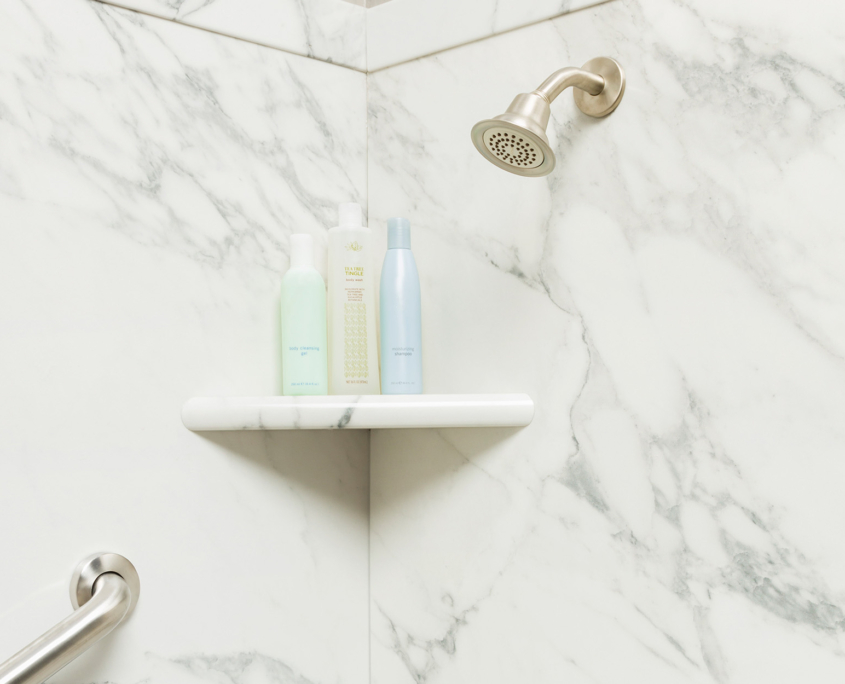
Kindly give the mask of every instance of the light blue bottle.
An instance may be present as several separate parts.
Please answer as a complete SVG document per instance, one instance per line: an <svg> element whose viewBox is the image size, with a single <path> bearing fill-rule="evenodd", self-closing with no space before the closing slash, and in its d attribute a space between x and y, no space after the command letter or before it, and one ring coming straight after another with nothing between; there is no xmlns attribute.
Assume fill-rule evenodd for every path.
<svg viewBox="0 0 845 684"><path fill-rule="evenodd" d="M388 248L382 270L380 286L380 306L381 376L382 394L419 394L423 393L422 378L421 335L421 303L419 278L415 260L410 248L410 222L404 218L389 218L388 223Z"/></svg>

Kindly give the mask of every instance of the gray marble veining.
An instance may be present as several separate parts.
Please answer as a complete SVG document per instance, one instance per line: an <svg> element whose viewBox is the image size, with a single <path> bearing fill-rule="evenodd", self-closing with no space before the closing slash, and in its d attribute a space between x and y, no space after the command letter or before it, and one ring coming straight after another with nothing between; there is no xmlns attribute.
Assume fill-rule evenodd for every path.
<svg viewBox="0 0 845 684"><path fill-rule="evenodd" d="M424 342L427 379L431 390L527 391L538 405L535 421L522 432L377 434L372 437L371 572L373 682L749 682L840 681L845 673L845 549L837 533L845 510L841 495L845 353L845 241L837 198L845 180L845 17L841 5L713 1L655 2L616 1L374 74L369 79L370 220L407 213L415 226L414 249L423 279L425 329L438 331ZM469 128L560 67L603 53L617 58L627 70L630 85L620 109L605 121L588 120L566 95L554 104L551 130L559 166L546 180L520 179L488 164L469 144Z"/></svg>
<svg viewBox="0 0 845 684"><path fill-rule="evenodd" d="M365 684L368 678L367 623L368 440L366 434L195 435L179 424L180 405L194 393L271 394L279 392L278 289L292 232L307 232L323 243L337 200L366 201L365 76L346 69L87 0L0 0L0 409L1 414L0 545L6 550L0 593L0 660L10 655L68 614L67 578L78 558L107 547L132 557L144 582L138 607L126 624L53 678L54 682L295 682L299 684Z"/></svg>

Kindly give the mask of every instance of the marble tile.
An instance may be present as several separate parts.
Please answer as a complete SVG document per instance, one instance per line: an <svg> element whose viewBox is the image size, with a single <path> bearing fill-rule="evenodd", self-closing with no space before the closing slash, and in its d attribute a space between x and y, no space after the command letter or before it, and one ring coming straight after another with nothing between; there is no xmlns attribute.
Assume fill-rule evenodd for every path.
<svg viewBox="0 0 845 684"><path fill-rule="evenodd" d="M181 404L195 394L273 394L279 391L277 290L291 232L307 231L324 241L338 201L366 199L365 76L355 72L86 0L0 0L0 416L0 548L4 549L0 601L0 661L70 613L67 586L75 563L96 550L116 550L134 561L141 577L141 602L125 625L50 681L183 683L203 681L365 684L368 678L368 440L366 432L196 435L180 424Z"/></svg>
<svg viewBox="0 0 845 684"><path fill-rule="evenodd" d="M367 11L367 50L368 69L372 71L504 32L607 1L600 0L391 0Z"/></svg>
<svg viewBox="0 0 845 684"><path fill-rule="evenodd" d="M193 397L182 408L182 420L187 428L196 431L331 429L355 429L524 426L530 424L535 409L530 396L517 394L494 395L425 394L417 395L304 396L244 397Z"/></svg>
<svg viewBox="0 0 845 684"><path fill-rule="evenodd" d="M423 292L424 364L427 386L437 392L528 392L536 402L535 420L526 429L379 431L371 439L371 540L372 680L374 684L486 682L838 682L844 677L845 543L841 540L845 394L845 246L839 198L845 179L845 11L838 3L734 2L727 0L613 2L369 76L369 174L371 227L396 214L410 217ZM601 54L618 57L630 77L624 102L608 120L591 120L577 112L569 92L554 103L550 135L559 167L544 180L511 176L485 161L469 142L472 123L503 111L515 93L529 91L554 69Z"/></svg>
<svg viewBox="0 0 845 684"><path fill-rule="evenodd" d="M366 8L341 0L215 0L106 0L111 4L147 13L182 23L301 55L350 67L362 71L366 70Z"/></svg>

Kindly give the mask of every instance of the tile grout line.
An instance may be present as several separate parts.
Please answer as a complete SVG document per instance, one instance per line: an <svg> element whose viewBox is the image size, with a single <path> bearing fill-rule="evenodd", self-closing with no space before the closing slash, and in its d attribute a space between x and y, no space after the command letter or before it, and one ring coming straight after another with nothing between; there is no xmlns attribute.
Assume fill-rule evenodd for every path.
<svg viewBox="0 0 845 684"><path fill-rule="evenodd" d="M367 498L368 502L367 557L367 631L366 639L367 645L367 659L368 665L367 680L368 684L372 684L373 680L372 673L372 545L371 541L372 535L371 531L372 523L372 430L368 430L368 485Z"/></svg>
<svg viewBox="0 0 845 684"><path fill-rule="evenodd" d="M243 38L208 28L198 26L142 10L127 7L110 0L88 0L94 2L128 12L167 22L190 29L197 30L238 41L277 51L282 53L299 57L341 68L366 75L368 71L351 66L321 58L253 40Z"/></svg>
<svg viewBox="0 0 845 684"><path fill-rule="evenodd" d="M414 57L373 69L368 69L369 64L368 43L368 22L365 22L365 68L361 69L326 59L265 43L221 32L217 30L186 23L173 18L163 16L138 9L126 7L111 0L88 0L125 11L175 24L189 29L193 29L284 53L341 68L366 75L378 73L419 60L429 58L456 49L502 36L517 31L539 25L548 21L553 21L562 17L616 1L617 0L601 0L589 5L500 31L489 35L483 36Z"/></svg>
<svg viewBox="0 0 845 684"><path fill-rule="evenodd" d="M366 71L367 75L374 74L411 63L415 61L432 57L448 51L455 50L470 45L492 39L518 31L540 25L545 22L550 22L565 16L582 12L617 0L599 0L586 6L566 11L521 25L512 27L489 35L483 36L414 57Z"/></svg>
<svg viewBox="0 0 845 684"><path fill-rule="evenodd" d="M367 439L367 472L368 476L367 487L367 553L366 557L367 569L367 632L366 636L367 660L367 669L366 684L373 684L372 651L372 526L373 513L372 500L373 482L372 475L373 469L372 452L373 430L369 429ZM370 142L369 96L370 78L368 67L369 63L369 15L365 13L364 32L364 53L365 75L364 81L365 165L365 180L366 186L365 193L367 226L371 222L370 181L370 166L369 162Z"/></svg>

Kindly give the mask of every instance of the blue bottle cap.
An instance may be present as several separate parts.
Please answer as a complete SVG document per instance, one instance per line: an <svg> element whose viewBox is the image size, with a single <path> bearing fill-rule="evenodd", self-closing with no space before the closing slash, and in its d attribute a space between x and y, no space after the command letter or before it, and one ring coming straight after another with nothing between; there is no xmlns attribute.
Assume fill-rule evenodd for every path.
<svg viewBox="0 0 845 684"><path fill-rule="evenodd" d="M388 249L411 249L410 228L410 223L408 219L400 217L393 217L388 219Z"/></svg>

